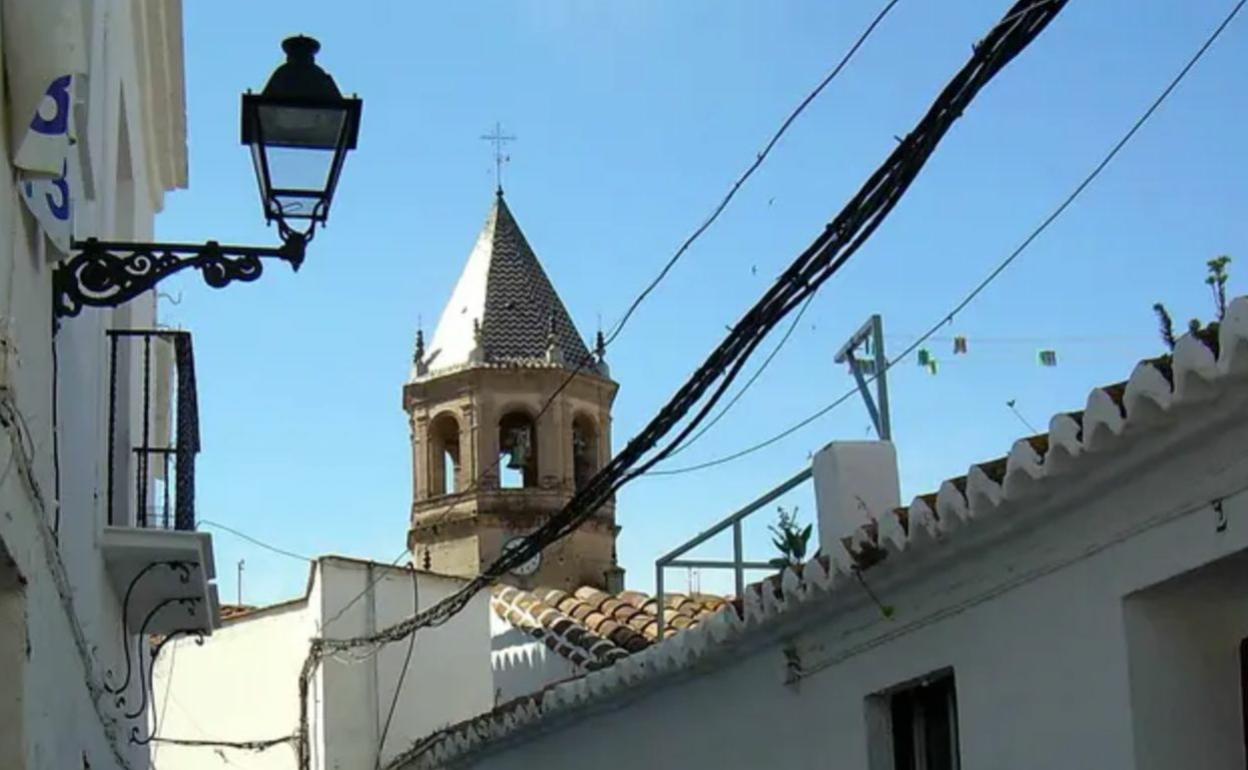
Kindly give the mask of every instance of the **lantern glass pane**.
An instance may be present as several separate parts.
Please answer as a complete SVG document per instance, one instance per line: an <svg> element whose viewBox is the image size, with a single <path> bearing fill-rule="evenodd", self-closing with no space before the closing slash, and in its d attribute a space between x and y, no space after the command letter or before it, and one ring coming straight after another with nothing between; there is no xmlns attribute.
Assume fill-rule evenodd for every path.
<svg viewBox="0 0 1248 770"><path fill-rule="evenodd" d="M278 147L269 147L266 151L271 186L272 190L298 190L320 195L325 193L335 154L332 150Z"/></svg>
<svg viewBox="0 0 1248 770"><path fill-rule="evenodd" d="M262 141L270 147L293 147L332 150L337 147L347 119L347 111L339 106L304 106L267 104L258 106L258 116Z"/></svg>

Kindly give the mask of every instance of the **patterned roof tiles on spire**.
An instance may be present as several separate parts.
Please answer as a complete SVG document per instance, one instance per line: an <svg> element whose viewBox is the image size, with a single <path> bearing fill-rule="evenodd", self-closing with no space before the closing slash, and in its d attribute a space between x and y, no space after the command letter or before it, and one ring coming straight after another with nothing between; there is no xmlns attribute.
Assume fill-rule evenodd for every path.
<svg viewBox="0 0 1248 770"><path fill-rule="evenodd" d="M590 354L565 307L502 197L499 193L439 322L424 360L430 374L476 363L471 356L476 345L474 326L479 325L484 364L548 365L551 328L565 367L573 367L589 358Z"/></svg>

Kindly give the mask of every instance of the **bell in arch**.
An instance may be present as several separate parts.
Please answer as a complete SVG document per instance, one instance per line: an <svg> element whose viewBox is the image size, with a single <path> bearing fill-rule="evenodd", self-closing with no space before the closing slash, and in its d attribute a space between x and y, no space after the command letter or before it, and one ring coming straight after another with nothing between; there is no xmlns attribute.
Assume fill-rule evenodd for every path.
<svg viewBox="0 0 1248 770"><path fill-rule="evenodd" d="M512 430L509 439L507 468L514 470L524 470L528 465L530 449L530 436L527 427L517 427Z"/></svg>

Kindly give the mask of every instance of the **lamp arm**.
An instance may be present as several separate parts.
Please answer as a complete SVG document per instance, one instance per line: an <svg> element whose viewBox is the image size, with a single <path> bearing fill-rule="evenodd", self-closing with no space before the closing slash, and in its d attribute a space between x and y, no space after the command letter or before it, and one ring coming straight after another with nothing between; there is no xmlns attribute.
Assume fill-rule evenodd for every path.
<svg viewBox="0 0 1248 770"><path fill-rule="evenodd" d="M166 277L188 268L198 269L206 283L213 288L221 288L235 281L251 282L262 274L262 258L276 258L287 262L297 271L304 258L307 242L312 235L282 228L283 245L276 247L260 247L224 245L212 240L202 244L101 241L95 238L74 242L72 255L53 270L53 296L54 312L58 318L76 316L84 306L113 307L123 304L152 288Z"/></svg>

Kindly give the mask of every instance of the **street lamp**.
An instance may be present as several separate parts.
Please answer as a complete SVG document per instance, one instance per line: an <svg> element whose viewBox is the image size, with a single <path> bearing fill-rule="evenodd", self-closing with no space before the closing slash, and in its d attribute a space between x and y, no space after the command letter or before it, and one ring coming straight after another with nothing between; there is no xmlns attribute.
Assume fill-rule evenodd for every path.
<svg viewBox="0 0 1248 770"><path fill-rule="evenodd" d="M244 94L242 104L242 142L251 148L267 222L277 221L280 229L289 227L288 220L305 220L310 228L325 221L346 153L356 147L362 102L357 98L343 98L332 78L315 64L314 57L321 45L310 37L298 36L283 41L283 49L289 58L272 75L262 94Z"/></svg>
<svg viewBox="0 0 1248 770"><path fill-rule="evenodd" d="M282 41L287 60L276 69L261 94L245 93L242 98L242 143L251 148L266 223L276 222L283 245L276 247L231 246L212 241L202 244L111 242L92 238L74 242L74 253L53 272L54 308L57 317L76 316L84 306L110 307L120 305L150 289L167 276L187 268L198 269L206 283L217 289L235 281L253 281L262 274L262 258L278 257L297 270L318 224L325 224L346 154L356 146L363 101L357 98L344 98L331 77L314 62L320 43L307 36L295 36Z"/></svg>

